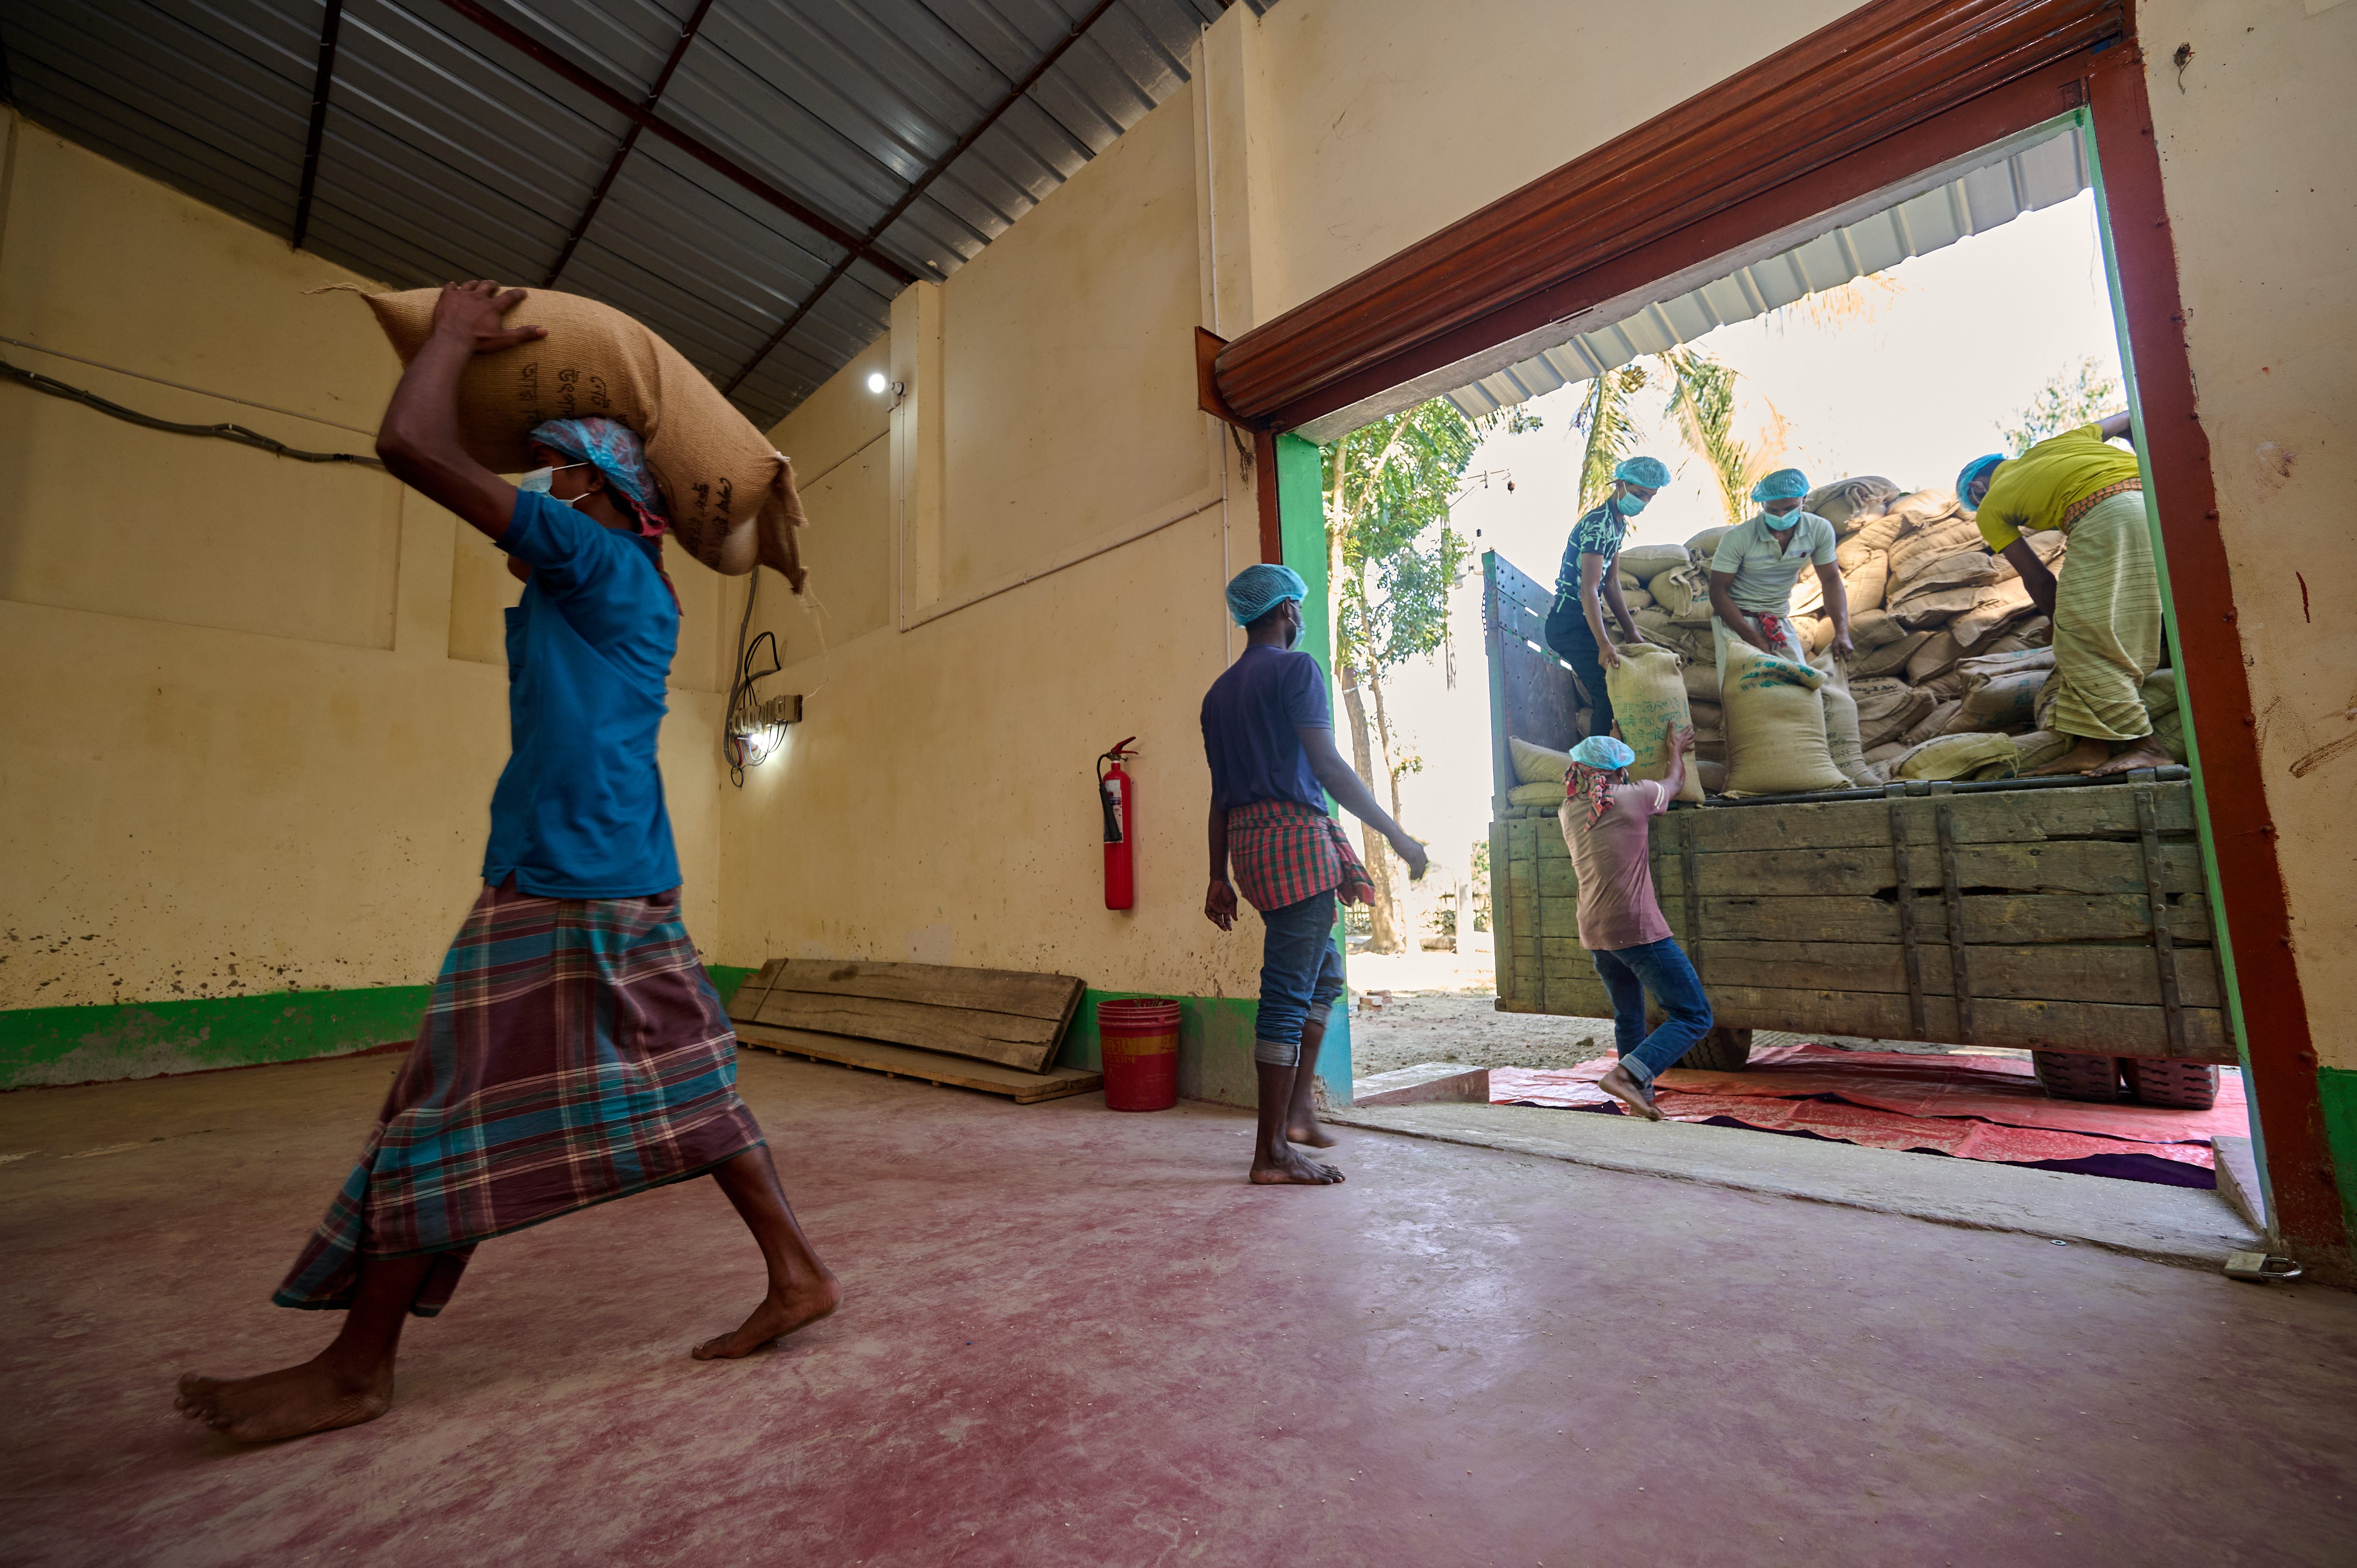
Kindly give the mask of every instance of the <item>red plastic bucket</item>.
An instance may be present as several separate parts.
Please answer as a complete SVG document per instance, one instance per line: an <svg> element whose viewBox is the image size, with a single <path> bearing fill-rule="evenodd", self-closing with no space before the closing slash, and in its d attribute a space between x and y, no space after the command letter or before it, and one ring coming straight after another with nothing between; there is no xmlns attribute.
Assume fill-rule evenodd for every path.
<svg viewBox="0 0 2357 1568"><path fill-rule="evenodd" d="M1106 1107L1117 1111L1147 1112L1171 1108L1177 1100L1177 1050L1180 1009L1176 1000L1143 998L1099 1002L1097 1011Z"/></svg>

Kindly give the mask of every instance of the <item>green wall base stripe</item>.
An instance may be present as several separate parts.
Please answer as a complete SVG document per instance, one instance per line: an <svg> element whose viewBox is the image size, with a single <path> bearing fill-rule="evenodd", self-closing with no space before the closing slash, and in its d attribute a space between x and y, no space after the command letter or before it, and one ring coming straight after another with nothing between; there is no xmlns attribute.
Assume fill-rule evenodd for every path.
<svg viewBox="0 0 2357 1568"><path fill-rule="evenodd" d="M745 979L758 972L758 966L744 966L706 963L705 967L707 974L725 1004L731 1000L736 990Z"/></svg>
<svg viewBox="0 0 2357 1568"><path fill-rule="evenodd" d="M2319 1069L2319 1090L2328 1144L2343 1208L2348 1234L2357 1245L2357 1070L2331 1068Z"/></svg>
<svg viewBox="0 0 2357 1568"><path fill-rule="evenodd" d="M254 995L0 1011L0 1089L98 1082L335 1057L413 1039L433 989L428 985L268 993ZM709 964L706 971L725 1000L754 968Z"/></svg>
<svg viewBox="0 0 2357 1568"><path fill-rule="evenodd" d="M274 993L231 997L0 1011L0 1088L115 1080L342 1055L413 1038L432 991L430 985Z"/></svg>

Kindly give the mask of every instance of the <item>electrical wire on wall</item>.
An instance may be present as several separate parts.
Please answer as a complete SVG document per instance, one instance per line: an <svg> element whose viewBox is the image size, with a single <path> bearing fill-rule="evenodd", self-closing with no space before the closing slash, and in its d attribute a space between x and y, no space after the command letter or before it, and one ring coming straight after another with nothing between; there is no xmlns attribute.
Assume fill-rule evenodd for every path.
<svg viewBox="0 0 2357 1568"><path fill-rule="evenodd" d="M757 681L782 671L781 654L773 632L767 629L747 640L758 595L759 575L757 570L748 579L746 608L741 619L735 668L724 723L724 753L734 786L743 788L745 768L765 763L782 742L785 726L800 719L801 697L791 694L763 701L757 695ZM766 669L754 669L763 643L767 642L771 664Z"/></svg>
<svg viewBox="0 0 2357 1568"><path fill-rule="evenodd" d="M115 403L94 393L0 360L0 373L31 389L67 401L81 403L112 417L147 428L195 436L222 439L299 461L326 464L345 463L382 469L383 464L372 456L350 453L321 453L298 449L244 426L231 423L203 424L171 422Z"/></svg>

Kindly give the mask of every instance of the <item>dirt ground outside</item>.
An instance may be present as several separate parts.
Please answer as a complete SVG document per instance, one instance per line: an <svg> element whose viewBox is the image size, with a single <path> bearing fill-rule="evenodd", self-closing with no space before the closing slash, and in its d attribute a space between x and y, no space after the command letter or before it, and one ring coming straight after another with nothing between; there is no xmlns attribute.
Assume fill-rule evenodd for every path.
<svg viewBox="0 0 2357 1568"><path fill-rule="evenodd" d="M1348 961L1353 1071L1358 1079L1426 1062L1460 1062L1469 1067L1556 1069L1569 1068L1615 1049L1611 1019L1496 1012L1493 968L1491 954L1429 952L1400 955L1353 954ZM2027 1059L2028 1051L1760 1030L1753 1036L1754 1047L1809 1043L1862 1051L1998 1056ZM1369 1006L1372 993L1389 991L1390 998L1379 1007Z"/></svg>

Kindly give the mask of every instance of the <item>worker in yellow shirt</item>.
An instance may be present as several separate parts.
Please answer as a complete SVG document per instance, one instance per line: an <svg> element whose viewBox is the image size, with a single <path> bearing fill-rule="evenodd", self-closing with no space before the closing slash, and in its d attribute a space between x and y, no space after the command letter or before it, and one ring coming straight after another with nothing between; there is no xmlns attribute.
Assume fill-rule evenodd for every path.
<svg viewBox="0 0 2357 1568"><path fill-rule="evenodd" d="M2037 607L2051 618L2055 667L2046 726L2073 738L2072 748L2033 774L2111 774L2170 764L2139 694L2141 682L2158 666L2163 614L2136 456L2108 444L2113 438L2134 438L2128 413L2122 413L2037 443L2018 458L1994 454L1975 459L1958 475L1957 496L1972 509L1984 541L2016 567ZM2050 529L2064 532L2070 546L2060 579L2040 560L2025 536Z"/></svg>

